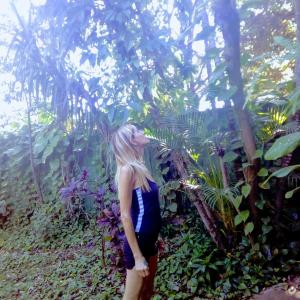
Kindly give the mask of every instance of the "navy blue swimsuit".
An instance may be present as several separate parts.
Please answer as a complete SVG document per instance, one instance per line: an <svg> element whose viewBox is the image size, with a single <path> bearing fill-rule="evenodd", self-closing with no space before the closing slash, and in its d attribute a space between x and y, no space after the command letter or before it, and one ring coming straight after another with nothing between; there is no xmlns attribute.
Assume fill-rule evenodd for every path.
<svg viewBox="0 0 300 300"><path fill-rule="evenodd" d="M143 191L140 187L133 190L132 198L131 213L134 228L136 233L147 234L158 234L160 230L161 224L161 220L159 198L159 192L158 187L155 182L153 182L148 179L148 181L151 191Z"/></svg>
<svg viewBox="0 0 300 300"><path fill-rule="evenodd" d="M146 259L157 254L157 250L156 243L161 226L161 220L159 198L159 192L158 187L156 183L148 179L148 181L151 191L144 191L139 187L133 190L132 196L131 215L134 228L139 246L142 253ZM135 263L133 255L127 239L125 239L124 248L124 253L125 267L128 269L132 269Z"/></svg>

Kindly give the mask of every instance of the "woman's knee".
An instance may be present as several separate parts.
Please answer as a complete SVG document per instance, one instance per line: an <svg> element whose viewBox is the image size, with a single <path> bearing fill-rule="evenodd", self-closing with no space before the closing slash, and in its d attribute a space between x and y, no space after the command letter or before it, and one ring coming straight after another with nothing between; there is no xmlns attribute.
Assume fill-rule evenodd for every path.
<svg viewBox="0 0 300 300"><path fill-rule="evenodd" d="M135 286L127 286L129 285L125 286L124 297L123 295L123 300L138 300L139 298L139 297L141 290L138 286L134 287Z"/></svg>
<svg viewBox="0 0 300 300"><path fill-rule="evenodd" d="M125 289L124 295L122 300L138 300L139 298L139 291L133 291L135 290L128 291L128 290L126 291Z"/></svg>
<svg viewBox="0 0 300 300"><path fill-rule="evenodd" d="M138 275L136 271L132 270L127 270L127 272L125 288L123 299L124 300L138 300L142 286L143 278Z"/></svg>

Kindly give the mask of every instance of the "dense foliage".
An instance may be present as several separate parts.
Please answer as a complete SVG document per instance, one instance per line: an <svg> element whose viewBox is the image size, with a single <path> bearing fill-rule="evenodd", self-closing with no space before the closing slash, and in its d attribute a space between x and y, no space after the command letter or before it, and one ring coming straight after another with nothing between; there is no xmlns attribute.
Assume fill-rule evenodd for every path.
<svg viewBox="0 0 300 300"><path fill-rule="evenodd" d="M164 248L161 255L156 285L156 299L191 299L198 296L210 299L240 299L260 291L264 286L276 283L289 274L299 272L300 229L299 186L300 152L299 73L300 8L290 0L280 1L229 0L119 1L90 1L50 0L37 7L32 6L26 18L12 5L18 23L12 27L2 24L1 30L12 38L6 46L8 55L1 60L1 71L12 74L6 85L6 101L13 105L17 100L26 106L23 120L14 120L0 130L0 268L1 300L21 297L40 298L120 299L124 277L121 248L124 235L120 220L114 176L115 165L109 143L112 132L124 122L132 122L143 128L152 141L145 153L145 161L160 186Z"/></svg>

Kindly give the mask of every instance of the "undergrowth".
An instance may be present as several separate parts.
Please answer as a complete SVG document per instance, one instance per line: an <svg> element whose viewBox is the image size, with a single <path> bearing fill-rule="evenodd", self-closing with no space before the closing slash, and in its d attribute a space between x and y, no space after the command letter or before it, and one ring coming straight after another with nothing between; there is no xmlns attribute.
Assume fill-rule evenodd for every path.
<svg viewBox="0 0 300 300"><path fill-rule="evenodd" d="M120 299L124 288L124 270L121 265L116 266L115 262L110 261L112 250L109 243L109 239L105 239L106 245L103 249L103 235L101 229L92 218L88 223L68 223L59 212L59 207L44 206L35 212L29 224L15 224L0 231L0 299L6 300L21 299ZM153 300L169 299L242 299L259 292L263 288L277 283L288 274L295 262L288 258L288 251L284 249L273 251L271 257L265 254L262 247L256 245L253 249L243 241L237 248L228 253L224 253L216 249L209 237L203 233L202 225L192 213L181 222L166 222L162 232L165 249L161 252L156 279L156 293Z"/></svg>

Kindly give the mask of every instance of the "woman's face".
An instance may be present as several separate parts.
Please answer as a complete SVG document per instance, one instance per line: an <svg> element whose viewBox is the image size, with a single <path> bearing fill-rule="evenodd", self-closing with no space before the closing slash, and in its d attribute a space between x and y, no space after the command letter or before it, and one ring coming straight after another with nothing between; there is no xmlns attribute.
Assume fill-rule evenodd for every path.
<svg viewBox="0 0 300 300"><path fill-rule="evenodd" d="M133 127L132 132L132 143L137 146L143 146L150 142L150 140L144 135L144 131L136 128L137 127Z"/></svg>

